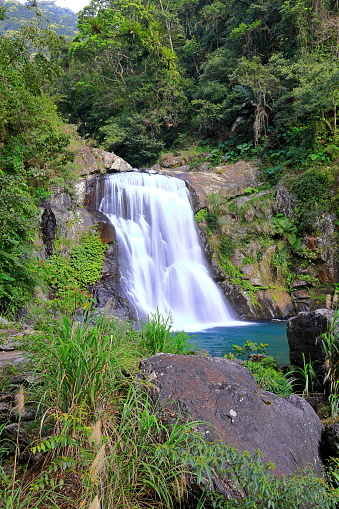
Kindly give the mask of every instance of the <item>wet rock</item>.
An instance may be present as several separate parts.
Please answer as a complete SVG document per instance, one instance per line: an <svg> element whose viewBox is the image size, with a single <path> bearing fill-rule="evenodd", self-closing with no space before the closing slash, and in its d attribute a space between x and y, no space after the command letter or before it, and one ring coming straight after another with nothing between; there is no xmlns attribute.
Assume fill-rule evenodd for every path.
<svg viewBox="0 0 339 509"><path fill-rule="evenodd" d="M326 332L329 324L333 317L333 312L325 309L308 312L301 312L296 316L289 319L287 323L287 336L290 352L290 364L303 368L304 364L303 355L305 356L306 363L310 361L316 364L315 369L323 364L325 360L325 354L323 350L321 338L322 334Z"/></svg>
<svg viewBox="0 0 339 509"><path fill-rule="evenodd" d="M5 327L9 327L10 326L10 322L6 319L4 317L0 316L0 325Z"/></svg>
<svg viewBox="0 0 339 509"><path fill-rule="evenodd" d="M142 376L152 383L150 391L152 399L168 412L184 416L188 419L210 423L214 427L201 426L207 440L223 440L229 445L235 446L241 451L249 451L253 453L258 449L262 450L264 462L273 462L276 467L274 473L278 475L295 473L298 469L311 465L317 473L321 473L321 460L319 452L323 428L321 422L309 404L301 398L295 395L283 398L268 392L260 390L251 373L240 363L227 359L165 354L159 354L142 361L140 367Z"/></svg>
<svg viewBox="0 0 339 509"><path fill-rule="evenodd" d="M174 156L170 155L165 158L161 159L160 163L161 167L166 168L174 168L180 166L182 166L183 162L183 160L181 156Z"/></svg>
<svg viewBox="0 0 339 509"><path fill-rule="evenodd" d="M45 249L46 253L46 257L50 257L54 251L54 243L56 235L57 227L55 215L51 208L45 208L42 214L41 218L41 222L42 240L46 247Z"/></svg>
<svg viewBox="0 0 339 509"><path fill-rule="evenodd" d="M17 440L19 445L19 460L22 462L28 462L37 461L42 458L42 454L32 454L30 446L33 445L32 440L26 431L22 423L21 423L20 427L17 423L11 423L2 428L0 435L0 443L4 450L4 451L8 450L14 454L17 452L16 446Z"/></svg>
<svg viewBox="0 0 339 509"><path fill-rule="evenodd" d="M272 290L257 290L251 298L248 292L244 291L240 284L236 285L230 283L226 280L218 283L220 288L235 310L241 319L249 321L254 320L286 319L294 315L294 306L290 296L286 291L273 292Z"/></svg>
<svg viewBox="0 0 339 509"><path fill-rule="evenodd" d="M339 458L339 423L335 423L331 424L327 424L325 427L323 441L324 439L324 446L326 449L327 456Z"/></svg>
<svg viewBox="0 0 339 509"><path fill-rule="evenodd" d="M255 292L255 298L258 303L259 310L256 310L256 314L263 319L266 314L271 313L269 319L286 319L290 317L295 314L293 303L290 296L288 292L282 290L278 292L274 292L268 289L263 291L261 290Z"/></svg>
<svg viewBox="0 0 339 509"><path fill-rule="evenodd" d="M118 261L118 247L116 243L112 243L108 248L105 254L101 279L96 284L94 288L94 297L96 301L98 309L102 310L105 309L105 312L110 313L119 318L126 319L130 318L135 319L135 311L128 300L124 295L120 282L120 275Z"/></svg>
<svg viewBox="0 0 339 509"><path fill-rule="evenodd" d="M110 244L116 242L116 234L115 229L113 225L107 216L101 212L96 210L90 210L86 212L90 215L91 221L91 225L89 226L97 225L97 228L100 235L101 241L105 244Z"/></svg>
<svg viewBox="0 0 339 509"><path fill-rule="evenodd" d="M282 184L278 184L276 191L277 212L282 214L289 218L293 216L296 204L296 199L293 193L292 193Z"/></svg>
<svg viewBox="0 0 339 509"><path fill-rule="evenodd" d="M136 313L129 300L125 297L121 288L115 278L108 278L100 281L96 286L94 292L94 297L96 301L97 308L118 318L125 319L136 319Z"/></svg>
<svg viewBox="0 0 339 509"><path fill-rule="evenodd" d="M7 366L12 366L16 367L23 364L28 362L28 358L26 356L26 352L17 350L15 351L6 351L0 352L0 368L3 368Z"/></svg>
<svg viewBox="0 0 339 509"><path fill-rule="evenodd" d="M292 292L291 296L293 300L294 306L297 313L302 312L309 312L310 310L310 306L311 298L309 293L308 290L304 289L300 289Z"/></svg>

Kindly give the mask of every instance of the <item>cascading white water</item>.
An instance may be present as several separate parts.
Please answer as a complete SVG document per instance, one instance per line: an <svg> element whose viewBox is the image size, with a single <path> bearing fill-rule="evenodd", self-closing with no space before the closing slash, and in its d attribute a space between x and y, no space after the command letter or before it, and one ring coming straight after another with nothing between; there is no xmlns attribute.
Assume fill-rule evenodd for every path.
<svg viewBox="0 0 339 509"><path fill-rule="evenodd" d="M126 295L134 306L138 317L142 318L157 310L165 316L171 315L173 329L191 331L219 325L235 324L221 292L210 276L199 242L188 192L184 182L175 178L144 173L130 172L121 174L115 174L105 178L104 195L98 207L111 221L116 228L118 243L121 280Z"/></svg>

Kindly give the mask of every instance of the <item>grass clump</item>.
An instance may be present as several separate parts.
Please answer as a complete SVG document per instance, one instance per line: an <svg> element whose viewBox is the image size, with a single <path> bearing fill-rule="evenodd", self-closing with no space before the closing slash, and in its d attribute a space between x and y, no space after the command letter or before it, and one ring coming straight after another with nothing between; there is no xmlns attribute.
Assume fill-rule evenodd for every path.
<svg viewBox="0 0 339 509"><path fill-rule="evenodd" d="M141 345L146 353L153 355L159 353L186 354L190 353L192 349L192 345L188 343L189 338L185 332L172 332L171 317L164 318L157 308L156 313L150 313L147 321L141 329Z"/></svg>
<svg viewBox="0 0 339 509"><path fill-rule="evenodd" d="M126 372L135 369L140 355L135 337L135 330L112 318L108 319L100 315L97 316L89 311L85 313L81 322L76 322L67 316L63 316L51 327L47 327L45 331L47 340L47 347L44 352L43 364L42 368L48 373L48 398L52 400L60 412L69 413L75 407L80 406L93 412L100 403L100 399L105 397L105 386L114 384L117 377L122 377L122 371ZM37 354L42 342L38 342L37 349Z"/></svg>

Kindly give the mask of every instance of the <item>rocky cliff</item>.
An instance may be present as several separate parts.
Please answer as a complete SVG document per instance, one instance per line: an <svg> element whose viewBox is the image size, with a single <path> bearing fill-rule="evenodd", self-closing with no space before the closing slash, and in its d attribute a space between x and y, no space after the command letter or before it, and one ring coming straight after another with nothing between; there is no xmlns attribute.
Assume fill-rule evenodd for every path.
<svg viewBox="0 0 339 509"><path fill-rule="evenodd" d="M297 226L298 199L290 182L282 182L272 187L262 183L259 170L254 163L242 162L211 167L205 162L197 166L188 164L185 158L168 156L159 162L152 170L184 180L191 193L192 204L204 249L214 277L240 317L247 320L285 319L301 311L311 311L328 305L336 299L335 284L338 280L337 233L336 216L331 210L321 209L315 216L312 224L303 229ZM97 224L103 241L109 245L104 266L102 279L96 286L95 291L100 307L108 306L126 317L130 313L128 302L120 292L117 250L113 228L104 216L95 211L95 194L100 173L132 171L132 167L116 155L97 149L82 146L77 150L76 171L81 178L75 185L75 192L73 197L56 189L50 198L42 203L42 244L39 248L41 258L50 256L54 249L53 245L57 236L62 250L67 253L69 242L77 242L82 234Z"/></svg>
<svg viewBox="0 0 339 509"><path fill-rule="evenodd" d="M338 280L338 239L336 223L337 219L330 207L319 207L312 223L305 226L305 218L300 219L300 209L297 196L293 191L293 181L281 182L275 186L268 186L261 181L259 169L253 163L239 162L210 168L204 163L192 168L181 156L172 157L168 156L154 167L158 172L184 179L192 193L192 202L203 243L215 277L226 296L243 319L284 319L301 311L311 311L329 305L332 299L336 300L335 285Z"/></svg>

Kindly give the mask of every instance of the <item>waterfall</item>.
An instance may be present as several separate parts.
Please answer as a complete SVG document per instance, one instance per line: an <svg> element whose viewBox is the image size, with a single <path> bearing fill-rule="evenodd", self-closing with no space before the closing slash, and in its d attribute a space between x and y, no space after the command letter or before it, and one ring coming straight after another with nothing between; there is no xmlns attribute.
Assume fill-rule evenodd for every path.
<svg viewBox="0 0 339 509"><path fill-rule="evenodd" d="M107 176L104 181L104 194L98 205L99 210L109 218L115 227L117 235L122 286L128 298L135 308L138 318L142 319L157 310L166 317L170 314L174 329L191 331L219 325L236 324L221 292L211 277L201 249L186 184L182 180L161 175L133 172Z"/></svg>

